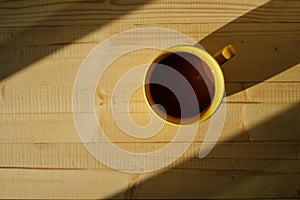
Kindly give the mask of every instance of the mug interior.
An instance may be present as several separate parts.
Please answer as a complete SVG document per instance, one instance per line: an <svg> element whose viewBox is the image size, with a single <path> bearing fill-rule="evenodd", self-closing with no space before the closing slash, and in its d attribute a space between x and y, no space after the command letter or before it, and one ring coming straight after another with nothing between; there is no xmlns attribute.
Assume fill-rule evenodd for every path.
<svg viewBox="0 0 300 200"><path fill-rule="evenodd" d="M160 118L161 118L172 124L181 125L190 124L203 121L210 117L216 110L222 101L224 91L224 77L219 65L212 56L208 54L205 50L192 46L175 46L161 52L152 60L145 75L144 88L145 97L148 104ZM176 96L178 101L176 103L173 99L172 93L166 90L170 88L175 89L180 92L179 99L177 94ZM182 80L179 78L173 79L178 71L184 76ZM192 87L195 97L190 95L188 87ZM160 86L161 81L163 84L170 84L165 88ZM155 82L158 76L160 83ZM187 61L192 66L187 66ZM210 101L206 98L209 94ZM188 82L184 80L184 78L188 79ZM181 60L183 59L187 60L184 62ZM195 105L195 99L198 100ZM179 56L183 58L179 60ZM180 108L180 116L178 111Z"/></svg>

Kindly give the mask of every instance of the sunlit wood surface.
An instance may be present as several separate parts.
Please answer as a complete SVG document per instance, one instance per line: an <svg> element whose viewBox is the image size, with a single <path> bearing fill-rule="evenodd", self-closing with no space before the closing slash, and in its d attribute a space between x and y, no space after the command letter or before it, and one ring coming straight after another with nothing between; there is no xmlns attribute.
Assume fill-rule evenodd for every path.
<svg viewBox="0 0 300 200"><path fill-rule="evenodd" d="M147 1L127 0L77 1L73 0L55 1L2 1L0 3L0 178L0 198L58 199L147 198L247 199L300 199L300 24L300 0L196 0L151 0ZM78 69L91 50L104 40L114 34L133 28L150 26L169 28L184 33L200 43L211 53L230 43L236 47L238 53L235 58L223 66L226 83L226 117L224 127L217 145L206 158L199 160L197 155L210 121L201 124L194 142L184 154L170 166L152 173L133 174L116 171L100 163L89 154L80 141L74 123L72 112L72 90ZM146 152L161 148L174 136L174 127L165 127L163 132L152 138L140 140L124 134L116 125L111 114L110 105L113 87L122 74L135 66L147 63L157 54L156 50L144 49L127 54L114 62L99 82L95 96L97 116L109 139L124 149L137 152ZM149 123L148 109L144 100L142 90L138 90L131 100L129 107L134 121L139 124Z"/></svg>

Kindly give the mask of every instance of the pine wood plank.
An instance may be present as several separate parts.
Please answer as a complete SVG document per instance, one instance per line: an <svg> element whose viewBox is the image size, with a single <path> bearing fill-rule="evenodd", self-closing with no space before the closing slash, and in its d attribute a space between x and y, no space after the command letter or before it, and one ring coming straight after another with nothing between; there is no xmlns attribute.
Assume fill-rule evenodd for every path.
<svg viewBox="0 0 300 200"><path fill-rule="evenodd" d="M214 150L204 159L200 159L197 157L200 146L204 143L195 141L190 147L175 163L165 169L170 169L197 170L201 173L214 173L214 171L227 171L230 175L230 170L243 172L267 174L272 174L299 173L299 169L300 155L298 149L299 141L268 141L254 142L250 141L238 142L218 142ZM29 169L52 170L102 170L108 170L107 166L103 165L90 155L84 147L82 143L78 142L70 142L60 143L15 143L1 144L1 155L0 162L1 168ZM139 152L140 149L144 149L144 152L149 152L161 147L160 143L151 142L147 143L142 142L138 143L120 142L115 144L129 151L135 152ZM161 155L159 159L164 159L165 155ZM108 155L111 152L101 152ZM162 142L164 146L169 142ZM181 144L174 144L179 146Z"/></svg>
<svg viewBox="0 0 300 200"><path fill-rule="evenodd" d="M190 1L163 0L155 1L122 1L118 0L104 1L30 1L0 1L0 8L0 78L0 181L0 198L61 198L91 199L116 198L164 198L241 199L299 199L300 162L299 145L300 60L298 55L300 44L299 13L300 5L298 0L252 0L208 1L204 0ZM149 174L127 174L110 169L93 158L80 142L72 117L72 90L77 71L86 56L99 43L112 35L133 28L150 26L170 28L186 34L199 42L211 53L229 43L234 44L240 54L223 67L226 80L226 90L228 95L226 99L227 111L225 124L219 141L213 150L205 159L199 160L197 154L202 143L209 121L202 124L193 144L181 158L168 167ZM168 143L177 129L167 126L161 134L148 140L139 140L127 136L114 124L110 112L110 96L115 82L121 74L134 66L147 63L156 55L157 51L145 50L129 54L113 63L100 82L95 98L98 117L109 138L122 148L133 151L142 152L158 149ZM132 115L135 121L142 124L147 122L146 113L148 109L143 102L143 95L140 91L132 99L130 107ZM98 91L107 92L104 96ZM159 42L154 37L153 42Z"/></svg>
<svg viewBox="0 0 300 200"><path fill-rule="evenodd" d="M250 139L254 141L267 140L299 140L299 108L298 104L251 104L247 105L241 104L229 104L227 107L227 112L224 126L220 137L220 141L233 140L242 141ZM72 114L27 113L19 114L5 114L0 115L0 133L1 142L5 143L51 142L77 142L79 141ZM141 140L128 136L121 131L115 123L110 113L101 113L98 115L100 126L106 134L112 141L119 142L123 141L130 142L137 142ZM162 131L153 138L147 141L169 141L176 132L177 128L167 125ZM195 140L202 141L209 125L210 121L207 121L199 126L198 134ZM145 123L147 113L138 113L132 114L132 118L139 123L138 119L142 118L141 122ZM122 117L122 112L118 117Z"/></svg>
<svg viewBox="0 0 300 200"><path fill-rule="evenodd" d="M28 85L0 84L0 114L7 114L45 113L53 114L68 114L72 113L73 85L37 85L28 83ZM300 102L300 82L265 82L261 83L227 83L226 86L229 90L233 90L240 91L232 95L228 96L224 100L230 107L230 104L296 104ZM95 92L96 105L95 106L97 110L99 109L103 112L107 113L111 112L110 106L112 101L114 101L113 91L116 85L113 80L111 84L108 83L100 84ZM129 102L132 113L140 112L141 113L148 112L148 107L144 106L146 102L143 94L143 90L139 89L134 93L130 102ZM124 90L123 96L129 91ZM290 73L297 73L297 71L290 71ZM126 102L118 102L123 103L125 107ZM83 103L87 104L88 103L83 100ZM84 98L84 93L82 95Z"/></svg>
<svg viewBox="0 0 300 200"><path fill-rule="evenodd" d="M130 178L134 175L122 174L118 172L113 172L105 173L105 171L85 170L46 170L24 169L1 169L0 172L1 179L0 183L3 189L2 196L8 198L94 198L94 196L122 198L130 196L134 196L142 198L167 197L186 197L190 197L215 198L288 198L298 197L298 186L299 174L274 174L270 175L246 173L240 173L233 170L228 175L226 172L214 173L204 173L200 170L197 174L194 170L169 170L162 174L156 173L157 177L148 179L144 174L136 180L136 178ZM115 183L116 179L118 182L117 187ZM136 186L131 187L130 183ZM7 185L7 180L11 183ZM165 188L162 191L161 187Z"/></svg>

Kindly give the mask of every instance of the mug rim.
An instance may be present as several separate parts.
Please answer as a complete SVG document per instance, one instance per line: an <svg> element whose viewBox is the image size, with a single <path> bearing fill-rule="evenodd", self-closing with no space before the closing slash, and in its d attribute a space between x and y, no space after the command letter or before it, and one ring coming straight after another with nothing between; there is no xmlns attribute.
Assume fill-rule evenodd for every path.
<svg viewBox="0 0 300 200"><path fill-rule="evenodd" d="M172 125L189 125L202 122L208 119L217 110L221 103L224 96L225 90L225 85L224 76L220 66L218 62L205 50L199 47L188 45L177 45L179 46L174 46L161 51L152 59L150 63L147 67L146 72L144 78L144 82L143 91L147 104L159 118ZM146 84L150 76L149 75L152 64L159 58L165 55L172 53L176 53L177 52L185 52L190 53L198 57L207 64L207 65L212 71L214 79L215 84L214 96L209 107L204 110L200 114L193 117L185 118L177 118L161 113L162 115L166 115L166 119L164 118L153 109L152 106L154 102L150 95L150 100L147 95L147 91L149 91L148 84Z"/></svg>

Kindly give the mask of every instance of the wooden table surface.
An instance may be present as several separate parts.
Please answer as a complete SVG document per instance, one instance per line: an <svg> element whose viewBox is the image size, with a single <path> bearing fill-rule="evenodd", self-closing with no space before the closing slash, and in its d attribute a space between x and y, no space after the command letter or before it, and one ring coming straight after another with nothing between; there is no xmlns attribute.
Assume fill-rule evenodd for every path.
<svg viewBox="0 0 300 200"><path fill-rule="evenodd" d="M0 5L0 134L0 198L60 198L94 199L111 198L167 198L234 199L300 199L300 125L300 0L150 0L146 1L130 0L110 0L88 1L67 0L61 1L47 0L9 1L1 0ZM176 161L169 166L154 172L134 174L113 170L96 160L85 148L79 139L73 119L72 106L72 93L76 75L81 65L92 49L105 39L129 29L142 27L155 27L168 28L185 34L197 41L212 53L227 44L233 44L238 52L235 58L223 66L226 83L226 114L225 123L218 143L205 159L198 159L197 155L210 120L200 124L196 138L186 152ZM99 82L95 96L97 116L100 124L110 140L124 149L136 152L146 152L161 148L174 136L172 127L166 127L163 133L149 139L137 139L126 135L116 125L111 115L110 106L113 86L120 77L132 67L147 63L154 57L157 51L149 49L144 49L127 54L113 62ZM142 90L138 90L131 99L129 107L133 120L139 124L148 124L149 117ZM153 43L161 42L153 39Z"/></svg>

